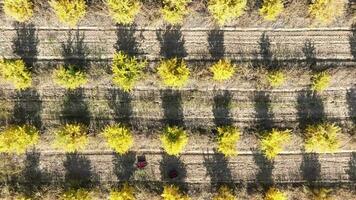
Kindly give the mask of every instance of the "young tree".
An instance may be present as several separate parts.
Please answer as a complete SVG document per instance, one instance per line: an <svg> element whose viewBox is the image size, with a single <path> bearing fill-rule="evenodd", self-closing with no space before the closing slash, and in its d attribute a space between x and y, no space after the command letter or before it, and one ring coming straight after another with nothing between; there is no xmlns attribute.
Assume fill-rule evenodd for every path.
<svg viewBox="0 0 356 200"><path fill-rule="evenodd" d="M241 134L238 128L231 126L222 126L224 127L219 127L217 128L218 136L217 134L218 147L218 151L228 157L236 156L238 154L237 152L236 145L239 139Z"/></svg>
<svg viewBox="0 0 356 200"><path fill-rule="evenodd" d="M33 15L33 5L32 0L4 0L3 2L4 6L3 4L4 11L6 15L11 17L17 21L21 22L25 22L31 19Z"/></svg>
<svg viewBox="0 0 356 200"><path fill-rule="evenodd" d="M162 16L163 14L163 19L169 23L174 25L179 24L180 24L183 22L184 18L188 13L189 12L188 8L188 4L192 1L190 0L163 0L163 7L161 10Z"/></svg>
<svg viewBox="0 0 356 200"><path fill-rule="evenodd" d="M126 182L120 190L112 190L110 193L109 200L134 200L136 199L134 193L134 188L130 186L129 186Z"/></svg>
<svg viewBox="0 0 356 200"><path fill-rule="evenodd" d="M305 131L305 148L306 152L324 153L329 152L335 152L339 149L340 145L339 143L338 136L340 133L340 127L339 127L334 124L326 123L322 123L324 124L311 125L307 126L306 130Z"/></svg>
<svg viewBox="0 0 356 200"><path fill-rule="evenodd" d="M235 65L231 64L231 61L229 60L223 59L225 60L220 60L216 63L212 65L209 69L213 74L213 79L217 81L223 81L231 79L235 72Z"/></svg>
<svg viewBox="0 0 356 200"><path fill-rule="evenodd" d="M157 70L159 75L163 81L164 84L168 86L173 87L179 88L184 86L187 82L189 78L190 72L190 71L186 64L183 60L175 58L171 59L165 60L162 60L160 63Z"/></svg>
<svg viewBox="0 0 356 200"><path fill-rule="evenodd" d="M343 14L345 9L345 1L343 0L313 0L311 4L309 6L309 12L310 16L323 24L328 24L334 21L335 19Z"/></svg>
<svg viewBox="0 0 356 200"><path fill-rule="evenodd" d="M86 12L86 4L85 0L50 0L49 4L52 8L57 16L60 22L66 24L71 27L75 27L81 19L85 16Z"/></svg>
<svg viewBox="0 0 356 200"><path fill-rule="evenodd" d="M290 136L291 131L289 130L281 131L274 129L272 129L272 131L263 137L262 137L260 141L261 149L264 153L266 158L270 160L273 160L282 150L284 145L285 145L289 142L291 137Z"/></svg>
<svg viewBox="0 0 356 200"><path fill-rule="evenodd" d="M39 131L34 127L29 125L25 125L19 126L12 125L12 126L7 127L0 131L0 153L10 153L21 154L25 153L28 148L38 143L39 139Z"/></svg>
<svg viewBox="0 0 356 200"><path fill-rule="evenodd" d="M237 199L231 190L226 186L222 186L221 188L220 186L218 193L213 199L214 200L237 200Z"/></svg>
<svg viewBox="0 0 356 200"><path fill-rule="evenodd" d="M136 57L132 56L133 57L129 56L122 51L118 51L120 52L114 54L112 68L113 75L113 80L114 84L121 88L123 90L128 92L128 91L132 90L136 82L142 77L143 73L143 69L146 67L147 63L146 61L139 61Z"/></svg>
<svg viewBox="0 0 356 200"><path fill-rule="evenodd" d="M223 25L228 22L234 19L239 17L243 14L245 9L247 5L247 0L209 0L208 3L208 9L212 15L219 25Z"/></svg>
<svg viewBox="0 0 356 200"><path fill-rule="evenodd" d="M164 186L164 189L162 194L161 195L163 198L163 200L190 200L190 198L189 197L185 195L180 192L178 187L171 185L169 186Z"/></svg>
<svg viewBox="0 0 356 200"><path fill-rule="evenodd" d="M267 79L267 80L270 86L273 88L279 87L284 84L286 79L286 75L281 71L274 71L269 73L268 72Z"/></svg>
<svg viewBox="0 0 356 200"><path fill-rule="evenodd" d="M81 188L79 189L71 189L65 192L60 198L60 200L93 200L91 192L85 189Z"/></svg>
<svg viewBox="0 0 356 200"><path fill-rule="evenodd" d="M265 20L272 21L276 20L277 17L282 13L284 9L283 0L263 0L262 8L259 11L261 16L263 16Z"/></svg>
<svg viewBox="0 0 356 200"><path fill-rule="evenodd" d="M312 85L311 83L311 88L313 91L320 92L324 91L330 84L331 79L331 75L327 72L326 71L322 72L315 74L311 77Z"/></svg>
<svg viewBox="0 0 356 200"><path fill-rule="evenodd" d="M288 199L286 194L280 191L276 188L272 187L274 188L270 188L267 192L264 199L267 200L286 200Z"/></svg>
<svg viewBox="0 0 356 200"><path fill-rule="evenodd" d="M173 126L171 127L169 126L165 128L160 138L161 141L164 149L168 155L178 156L183 150L187 144L188 142L188 134L181 128L176 127L178 126Z"/></svg>
<svg viewBox="0 0 356 200"><path fill-rule="evenodd" d="M56 137L55 139L54 146L57 148L65 151L71 153L85 149L89 141L87 134L87 129L84 125L78 124L66 124L55 132Z"/></svg>
<svg viewBox="0 0 356 200"><path fill-rule="evenodd" d="M12 83L15 87L15 89L22 90L31 87L32 83L32 79L31 74L27 69L23 60L16 60L12 61L8 60L0 59L0 74L3 78L3 79Z"/></svg>
<svg viewBox="0 0 356 200"><path fill-rule="evenodd" d="M122 154L120 155L127 153L129 149L133 146L134 139L130 130L126 127L120 124L116 124L114 125L110 125L105 128L102 133L102 134L105 138L109 144L110 148L114 149L116 153Z"/></svg>
<svg viewBox="0 0 356 200"><path fill-rule="evenodd" d="M61 65L58 69L54 70L53 74L53 78L56 83L61 86L67 89L72 90L80 87L88 82L87 78L85 74L85 73L78 69L74 66L71 66L65 67Z"/></svg>
<svg viewBox="0 0 356 200"><path fill-rule="evenodd" d="M141 4L139 0L106 0L106 3L108 7L110 15L115 22L119 24L123 24L125 25L133 23L134 20L136 15L137 15L140 10L141 6Z"/></svg>

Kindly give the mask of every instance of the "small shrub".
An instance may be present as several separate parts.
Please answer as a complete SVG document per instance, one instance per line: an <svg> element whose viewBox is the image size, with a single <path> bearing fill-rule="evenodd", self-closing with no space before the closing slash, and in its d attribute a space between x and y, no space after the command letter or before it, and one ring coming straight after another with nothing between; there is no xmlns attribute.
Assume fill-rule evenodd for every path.
<svg viewBox="0 0 356 200"><path fill-rule="evenodd" d="M86 5L85 0L50 0L49 4L52 8L59 19L59 21L68 25L71 27L75 27L81 19L85 16L86 12Z"/></svg>
<svg viewBox="0 0 356 200"><path fill-rule="evenodd" d="M120 124L115 124L117 125L108 126L104 129L102 134L103 134L107 141L110 147L110 148L114 149L117 153L121 154L125 154L131 148L133 144L133 140L134 140L131 132L128 128Z"/></svg>
<svg viewBox="0 0 356 200"><path fill-rule="evenodd" d="M336 151L339 149L339 145L338 136L340 132L340 127L336 126L337 125L326 123L322 123L324 124L312 125L307 126L305 133L306 138L305 143L305 148L306 152L310 152L321 153L331 152L331 153Z"/></svg>
<svg viewBox="0 0 356 200"><path fill-rule="evenodd" d="M87 81L88 81L86 76L85 73L77 69L73 66L66 67L62 66L60 66L58 70L57 68L53 73L53 78L56 83L61 86L67 89L72 90L78 88L83 85L87 83Z"/></svg>
<svg viewBox="0 0 356 200"><path fill-rule="evenodd" d="M135 57L131 57L127 55L120 51L120 52L114 54L112 67L112 71L114 75L113 77L113 81L115 85L116 85L125 91L131 91L137 81L142 77L143 71L147 63L145 61L139 62L137 58Z"/></svg>
<svg viewBox="0 0 356 200"><path fill-rule="evenodd" d="M236 144L240 138L240 132L238 128L230 126L225 126L223 127L218 127L217 131L218 133L217 139L218 141L218 151L228 157L234 156L237 155Z"/></svg>
<svg viewBox="0 0 356 200"><path fill-rule="evenodd" d="M323 24L328 24L335 20L335 19L343 14L345 6L345 1L341 0L313 0L311 5L309 7L309 12L310 16Z"/></svg>
<svg viewBox="0 0 356 200"><path fill-rule="evenodd" d="M223 25L228 22L234 19L239 17L243 14L247 4L247 0L209 0L208 3L208 9L210 13L211 13L213 17L218 23L218 24Z"/></svg>
<svg viewBox="0 0 356 200"><path fill-rule="evenodd" d="M171 24L180 24L182 23L185 16L186 15L188 14L188 5L191 0L163 0L163 7L161 10L162 15L164 20Z"/></svg>
<svg viewBox="0 0 356 200"><path fill-rule="evenodd" d="M180 154L183 150L188 142L188 136L186 132L181 128L175 127L177 126L169 127L169 126L165 128L163 133L160 137L160 139L162 143L164 149L167 153L167 154L176 156Z"/></svg>
<svg viewBox="0 0 356 200"><path fill-rule="evenodd" d="M282 150L284 145L289 142L291 138L290 136L291 130L279 131L275 129L272 129L272 131L262 138L260 142L261 148L261 149L264 153L266 158L270 160L274 159Z"/></svg>
<svg viewBox="0 0 356 200"><path fill-rule="evenodd" d="M286 79L286 78L285 74L281 71L275 71L273 72L272 72L267 75L267 79L270 86L274 88L283 85Z"/></svg>
<svg viewBox="0 0 356 200"><path fill-rule="evenodd" d="M160 195L162 196L164 200L189 200L190 198L188 196L184 195L180 192L178 187L174 186L170 185L172 186L164 186L164 189L162 194Z"/></svg>
<svg viewBox="0 0 356 200"><path fill-rule="evenodd" d="M281 0L264 0L263 3L262 7L259 11L261 16L263 16L265 20L272 21L276 20L277 17L283 12L284 8L283 1Z"/></svg>
<svg viewBox="0 0 356 200"><path fill-rule="evenodd" d="M29 125L25 125L21 126L12 126L8 127L1 131L0 132L0 153L11 153L20 154L25 153L28 148L38 143L39 139L39 134L38 130L34 127Z"/></svg>
<svg viewBox="0 0 356 200"><path fill-rule="evenodd" d="M219 191L217 195L217 196L214 197L213 200L237 200L237 199L234 195L232 191L226 186L221 186L223 187L220 187Z"/></svg>
<svg viewBox="0 0 356 200"><path fill-rule="evenodd" d="M158 69L158 73L165 85L173 87L178 87L176 88L182 87L187 83L190 73L190 71L186 64L183 60L175 58L171 59L165 60L162 60L160 63Z"/></svg>
<svg viewBox="0 0 356 200"><path fill-rule="evenodd" d="M92 193L84 189L80 189L76 190L72 189L73 190L66 191L60 198L60 200L91 200L93 199L91 194Z"/></svg>
<svg viewBox="0 0 356 200"><path fill-rule="evenodd" d="M33 15L33 5L32 0L4 0L3 2L4 6L3 4L4 13L9 16L15 19L16 21L23 22L30 20Z"/></svg>
<svg viewBox="0 0 356 200"><path fill-rule="evenodd" d="M134 188L128 185L129 184L124 184L124 186L119 190L118 191L114 190L110 192L109 200L134 200L136 199L134 193Z"/></svg>
<svg viewBox="0 0 356 200"><path fill-rule="evenodd" d="M213 79L217 81L223 81L228 80L234 75L235 71L235 66L228 60L219 60L218 62L211 66L209 70L213 73Z"/></svg>
<svg viewBox="0 0 356 200"><path fill-rule="evenodd" d="M87 145L89 140L87 135L87 131L85 126L80 124L66 124L58 130L55 132L56 137L54 145L55 147L63 150L70 153L85 149L86 145Z"/></svg>
<svg viewBox="0 0 356 200"><path fill-rule="evenodd" d="M288 199L286 195L282 192L275 188L270 188L267 192L264 199L267 200L286 200Z"/></svg>
<svg viewBox="0 0 356 200"><path fill-rule="evenodd" d="M133 22L141 7L141 3L137 0L107 0L106 3L108 7L110 15L115 22L119 24L123 24L125 25L133 23Z"/></svg>
<svg viewBox="0 0 356 200"><path fill-rule="evenodd" d="M313 91L320 92L324 91L330 84L331 79L331 75L329 73L325 72L320 72L320 73L313 75L311 78L312 83L311 88Z"/></svg>
<svg viewBox="0 0 356 200"><path fill-rule="evenodd" d="M307 193L310 198L310 199L315 200L334 200L334 198L332 198L331 199L330 194L332 191L331 189L321 188L308 188L304 187L304 192Z"/></svg>
<svg viewBox="0 0 356 200"><path fill-rule="evenodd" d="M10 61L6 61L2 59L0 59L0 74L4 79L5 80L10 82L14 85L16 89L21 90L29 88L32 84L32 80L30 72L26 69L25 63L21 60Z"/></svg>

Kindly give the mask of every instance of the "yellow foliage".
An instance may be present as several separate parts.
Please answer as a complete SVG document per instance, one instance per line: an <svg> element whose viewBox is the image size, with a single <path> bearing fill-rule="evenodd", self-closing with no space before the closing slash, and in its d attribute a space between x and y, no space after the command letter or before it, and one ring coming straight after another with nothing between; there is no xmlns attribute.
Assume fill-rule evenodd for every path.
<svg viewBox="0 0 356 200"><path fill-rule="evenodd" d="M163 200L190 200L190 198L189 197L185 195L180 192L178 187L171 185L169 186L164 186L164 189L162 194L161 195L163 198Z"/></svg>
<svg viewBox="0 0 356 200"><path fill-rule="evenodd" d="M3 4L4 13L9 16L10 16L16 20L16 21L23 22L30 20L33 15L33 5L32 0L4 0L3 2L4 6Z"/></svg>
<svg viewBox="0 0 356 200"><path fill-rule="evenodd" d="M21 90L31 87L32 83L32 78L30 73L26 68L25 63L21 60L9 61L2 59L0 59L0 74L4 79L5 80L10 82L14 85L16 89Z"/></svg>
<svg viewBox="0 0 356 200"><path fill-rule="evenodd" d="M112 69L113 75L114 73L113 80L114 84L121 88L123 90L127 92L131 90L134 86L137 81L141 78L143 73L143 69L145 68L147 63L146 61L142 61L140 62L137 58L133 56L131 57L127 55L124 52L120 51L116 53L115 52L113 59Z"/></svg>
<svg viewBox="0 0 356 200"><path fill-rule="evenodd" d="M325 72L321 72L312 76L311 79L312 83L311 88L313 91L320 92L324 91L330 84L331 79L331 75L327 72L323 71Z"/></svg>
<svg viewBox="0 0 356 200"><path fill-rule="evenodd" d="M173 25L180 24L182 23L185 16L186 15L188 14L188 4L192 1L190 0L163 0L163 7L161 10L162 16L163 14L163 19Z"/></svg>
<svg viewBox="0 0 356 200"><path fill-rule="evenodd" d="M81 19L85 16L86 12L86 5L85 0L50 0L49 4L52 8L61 22L66 24L70 26L71 27L75 27Z"/></svg>
<svg viewBox="0 0 356 200"><path fill-rule="evenodd" d="M182 152L188 142L188 136L186 132L181 128L175 127L177 126L169 127L170 126L166 127L163 133L160 137L163 147L167 153L167 154L177 156Z"/></svg>
<svg viewBox="0 0 356 200"><path fill-rule="evenodd" d="M134 141L131 131L126 127L120 124L116 124L116 125L107 126L103 131L102 133L103 135L106 139L110 147L110 148L114 149L117 153L121 154L125 154L133 145L133 141Z"/></svg>
<svg viewBox="0 0 356 200"><path fill-rule="evenodd" d="M265 20L272 21L276 20L277 17L283 12L284 8L283 1L281 0L264 0L263 3L262 7L259 11L261 16L263 16Z"/></svg>
<svg viewBox="0 0 356 200"><path fill-rule="evenodd" d="M92 200L91 193L88 191L84 189L80 189L76 190L72 189L64 193L60 198L60 200Z"/></svg>
<svg viewBox="0 0 356 200"><path fill-rule="evenodd" d="M231 62L230 60L219 60L218 62L211 66L209 70L213 73L213 79L217 81L221 81L228 80L234 75L235 71L235 67Z"/></svg>
<svg viewBox="0 0 356 200"><path fill-rule="evenodd" d="M234 195L232 191L226 186L221 186L223 187L220 187L218 194L212 199L214 200L237 200L237 199Z"/></svg>
<svg viewBox="0 0 356 200"><path fill-rule="evenodd" d="M238 128L231 126L225 126L223 127L218 127L217 131L218 133L217 139L218 141L218 151L228 157L236 156L238 154L237 152L236 145L238 141L240 138L240 132Z"/></svg>
<svg viewBox="0 0 356 200"><path fill-rule="evenodd" d="M219 23L217 24L223 25L228 22L234 19L239 17L243 14L247 4L247 0L209 0L208 3L208 9L212 15L214 19Z"/></svg>
<svg viewBox="0 0 356 200"><path fill-rule="evenodd" d="M124 186L119 190L118 191L114 190L110 192L109 200L134 200L136 199L134 193L134 188L128 185L129 184L124 184Z"/></svg>
<svg viewBox="0 0 356 200"><path fill-rule="evenodd" d="M163 81L164 84L168 86L175 87L179 88L184 86L187 82L190 74L190 71L186 64L183 60L175 58L171 59L161 61L157 70L159 75Z"/></svg>
<svg viewBox="0 0 356 200"><path fill-rule="evenodd" d="M107 5L111 16L116 23L127 25L127 24L131 24L134 20L135 16L137 15L140 10L141 6L141 3L137 0L106 0Z"/></svg>
<svg viewBox="0 0 356 200"><path fill-rule="evenodd" d="M315 18L315 19L323 24L328 24L332 22L338 17L342 15L345 9L345 1L343 0L313 0L311 5L309 7L309 13L311 17Z"/></svg>
<svg viewBox="0 0 356 200"><path fill-rule="evenodd" d="M86 76L85 73L77 69L73 66L66 67L62 66L60 66L58 70L57 68L53 73L53 78L56 83L61 86L67 89L72 90L77 88L87 83L87 81L88 81Z"/></svg>
<svg viewBox="0 0 356 200"><path fill-rule="evenodd" d="M21 126L12 126L8 127L1 131L0 132L0 153L11 153L20 154L25 153L28 148L38 143L39 139L39 134L38 130L34 127L29 125L25 125Z"/></svg>
<svg viewBox="0 0 356 200"><path fill-rule="evenodd" d="M324 153L331 152L331 153L335 152L339 149L340 145L339 143L338 136L339 135L341 130L340 127L336 126L335 124L323 123L324 124L312 125L307 126L305 134L306 137L305 142L305 148L306 152Z"/></svg>
<svg viewBox="0 0 356 200"><path fill-rule="evenodd" d="M289 130L281 131L274 129L272 129L272 131L262 138L260 142L261 148L261 149L264 153L267 159L271 160L275 158L282 150L284 145L285 145L289 142L291 138L290 135L291 131Z"/></svg>
<svg viewBox="0 0 356 200"><path fill-rule="evenodd" d="M56 137L55 140L54 146L65 151L70 153L85 149L86 145L87 145L89 140L87 134L87 130L85 126L80 124L66 124L55 132Z"/></svg>
<svg viewBox="0 0 356 200"><path fill-rule="evenodd" d="M274 88L277 87L278 87L284 84L286 78L285 74L281 71L276 71L272 72L267 75L267 79L270 86Z"/></svg>
<svg viewBox="0 0 356 200"><path fill-rule="evenodd" d="M287 200L287 198L286 194L285 194L282 192L275 188L270 188L266 194L264 199L267 200Z"/></svg>

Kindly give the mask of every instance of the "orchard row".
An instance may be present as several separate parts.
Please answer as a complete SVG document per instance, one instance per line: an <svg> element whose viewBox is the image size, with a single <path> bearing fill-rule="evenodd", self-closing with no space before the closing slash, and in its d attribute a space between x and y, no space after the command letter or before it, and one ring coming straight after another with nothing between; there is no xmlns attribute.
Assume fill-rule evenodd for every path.
<svg viewBox="0 0 356 200"><path fill-rule="evenodd" d="M219 25L223 25L241 16L246 12L248 5L248 0L207 0L207 9L213 18ZM87 12L87 5L85 0L48 0L49 5L58 18L59 21L71 27L75 27L85 16ZM105 6L109 14L114 22L120 24L129 24L134 23L135 17L141 12L142 4L141 0L105 0ZM308 5L309 17L313 18L318 21L324 24L330 23L343 14L345 6L345 1L335 0L314 0ZM191 12L189 6L192 0L161 0L160 11L161 15L166 22L174 25L178 25L183 23L185 17ZM4 0L4 10L5 14L20 22L25 22L30 20L34 14L34 5L32 0ZM259 8L259 13L266 21L275 21L284 11L284 6L285 0L263 0L262 4Z"/></svg>

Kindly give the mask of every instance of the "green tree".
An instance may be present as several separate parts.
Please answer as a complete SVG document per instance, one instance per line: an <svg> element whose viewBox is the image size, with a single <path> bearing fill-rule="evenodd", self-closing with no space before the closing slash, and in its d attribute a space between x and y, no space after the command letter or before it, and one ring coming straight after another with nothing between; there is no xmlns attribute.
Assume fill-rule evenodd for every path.
<svg viewBox="0 0 356 200"><path fill-rule="evenodd" d="M177 156L181 153L187 144L188 142L188 134L181 128L176 127L178 126L173 126L171 127L169 126L165 128L160 138L161 141L164 149L167 153L168 155L172 155Z"/></svg>
<svg viewBox="0 0 356 200"><path fill-rule="evenodd" d="M3 78L5 80L12 83L14 85L16 89L21 90L31 87L32 83L32 79L31 74L27 69L24 62L21 60L16 60L12 61L1 59L0 60L0 74Z"/></svg>
<svg viewBox="0 0 356 200"><path fill-rule="evenodd" d="M115 152L120 153L118 154L123 154L127 153L129 149L133 146L134 139L130 130L126 127L120 124L114 124L116 125L111 125L106 127L103 131L102 133L103 135L106 139L110 147L111 148L115 150Z"/></svg>
<svg viewBox="0 0 356 200"><path fill-rule="evenodd" d="M31 0L4 0L3 2L3 6L4 12L6 15L11 17L17 21L21 22L25 22L29 20L30 20L33 15L33 4Z"/></svg>
<svg viewBox="0 0 356 200"><path fill-rule="evenodd" d="M141 5L140 1L136 0L106 0L106 3L108 7L109 11L110 14L113 20L117 23L126 25L129 24L133 23L135 17L138 13L140 11Z"/></svg>
<svg viewBox="0 0 356 200"><path fill-rule="evenodd" d="M87 129L84 125L78 124L67 124L55 131L56 139L55 137L54 147L64 150L66 152L72 153L78 151L85 149L89 141L87 134Z"/></svg>
<svg viewBox="0 0 356 200"><path fill-rule="evenodd" d="M190 71L186 64L183 60L175 58L171 59L161 61L157 70L159 75L163 81L164 84L168 86L173 87L179 88L184 86L187 82L189 78L190 72Z"/></svg>
<svg viewBox="0 0 356 200"><path fill-rule="evenodd" d="M12 125L12 126L7 127L0 131L0 153L11 153L20 154L25 153L28 148L38 143L39 139L39 131L34 127L29 125L25 125L19 126Z"/></svg>
<svg viewBox="0 0 356 200"><path fill-rule="evenodd" d="M218 24L223 25L228 22L234 19L239 17L243 14L245 9L247 5L247 0L209 0L208 3L208 9L212 15L215 20L216 20Z"/></svg>
<svg viewBox="0 0 356 200"><path fill-rule="evenodd" d="M136 82L142 77L143 73L143 69L146 67L147 63L146 61L139 61L136 57L132 56L133 57L129 56L122 51L118 51L120 52L114 54L112 68L113 75L114 73L113 80L114 84L121 88L121 89L125 91L129 91L132 90Z"/></svg>
<svg viewBox="0 0 356 200"><path fill-rule="evenodd" d="M81 19L85 16L86 12L86 5L85 0L50 0L49 4L52 8L57 16L60 22L66 24L71 27L75 27Z"/></svg>

